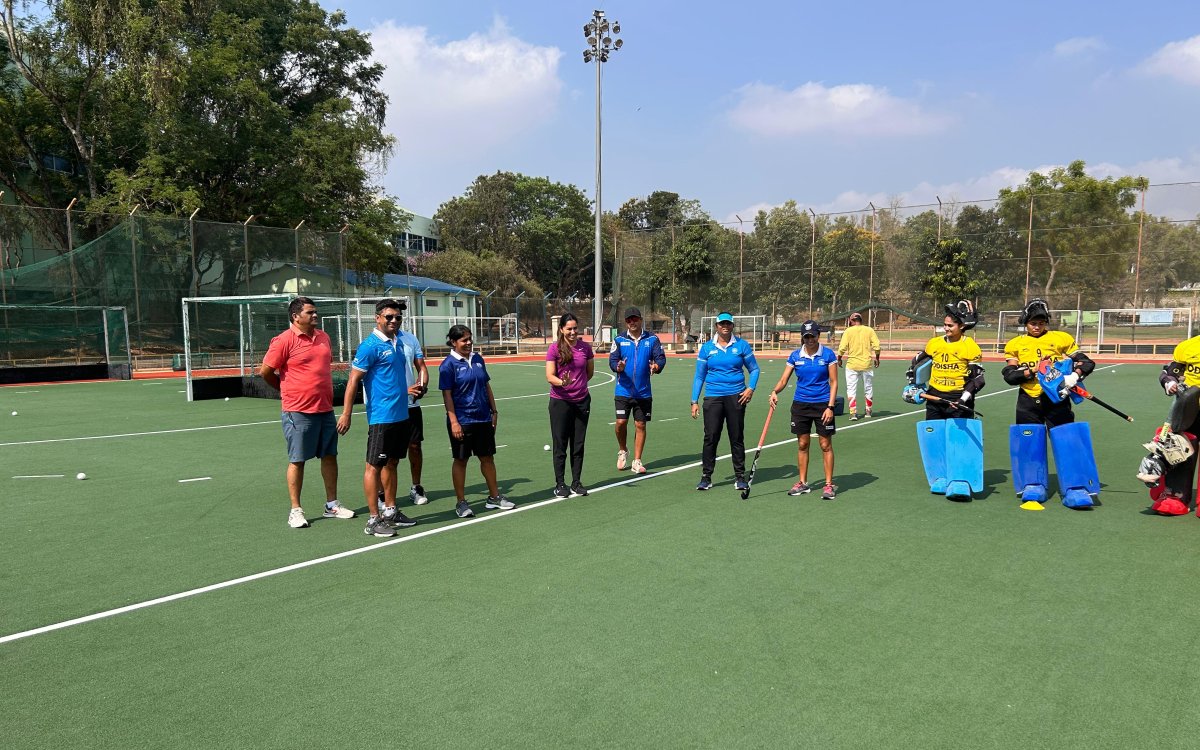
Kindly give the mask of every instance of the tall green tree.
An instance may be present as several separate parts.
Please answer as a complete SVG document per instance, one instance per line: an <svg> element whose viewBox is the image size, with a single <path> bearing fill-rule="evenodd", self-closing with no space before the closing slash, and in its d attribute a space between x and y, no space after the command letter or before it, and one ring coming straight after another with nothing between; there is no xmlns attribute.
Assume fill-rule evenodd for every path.
<svg viewBox="0 0 1200 750"><path fill-rule="evenodd" d="M594 257L594 220L590 203L584 194L575 186L510 172L479 176L463 194L441 204L435 216L443 243L447 248L464 250L480 256L490 253L513 264L514 270L535 284L559 297L593 289ZM611 249L605 248L605 279L611 278Z"/></svg>
<svg viewBox="0 0 1200 750"><path fill-rule="evenodd" d="M950 301L975 298L984 286L986 274L973 265L968 251L962 239L955 237L938 242L934 236L926 241L922 286L933 309L937 310Z"/></svg>
<svg viewBox="0 0 1200 750"><path fill-rule="evenodd" d="M648 239L643 242L643 255L632 265L627 285L639 298L647 300L651 310L673 311L678 328L684 336L691 333L693 312L708 299L718 272L716 258L722 246L728 247L730 234L715 224L696 200L681 199L678 193L657 190L645 198L630 199L618 211L617 216L627 230L637 233Z"/></svg>
<svg viewBox="0 0 1200 750"><path fill-rule="evenodd" d="M326 12L315 0L154 0L0 0L0 181L28 205L61 207L78 195L87 210L126 213L136 205L149 212L184 216L199 207L203 219L231 221L257 213L260 223L332 229L351 223L351 263L366 270L384 270L392 238L404 229L406 217L389 198L380 199L371 169L389 156L394 144L383 128L387 99L379 87L383 69L373 61L368 35L347 26L343 12Z"/></svg>
<svg viewBox="0 0 1200 750"><path fill-rule="evenodd" d="M813 261L815 233L811 215L799 209L795 201L790 200L767 211L760 210L755 217L753 234L748 239L748 265L752 272L746 278L748 292L758 301L764 310L774 309L788 318L793 318L801 311L807 311L809 296L810 265Z"/></svg>
<svg viewBox="0 0 1200 750"><path fill-rule="evenodd" d="M1027 248L1035 262L1030 263L1031 282L1039 287L1038 293L1048 298L1060 288L1077 294L1088 304L1094 304L1116 287L1128 284L1127 277L1132 251L1136 246L1137 223L1130 213L1139 192L1147 187L1148 182L1143 176L1098 179L1087 174L1085 162L1077 159L1067 166L1053 169L1047 174L1031 172L1022 186L1000 190L997 211L1004 227L1029 242L1030 207L1032 202L1032 241Z"/></svg>

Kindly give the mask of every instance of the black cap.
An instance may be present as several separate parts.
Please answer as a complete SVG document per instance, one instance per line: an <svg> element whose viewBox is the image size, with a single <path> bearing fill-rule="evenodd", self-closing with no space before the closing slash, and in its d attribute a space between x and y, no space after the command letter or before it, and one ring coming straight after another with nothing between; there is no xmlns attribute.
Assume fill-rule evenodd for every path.
<svg viewBox="0 0 1200 750"><path fill-rule="evenodd" d="M801 337L810 336L818 336L821 331L821 329L817 322L812 320L807 320L802 324L800 329Z"/></svg>
<svg viewBox="0 0 1200 750"><path fill-rule="evenodd" d="M627 320L635 317L639 319L643 317L641 311L636 307L631 306L625 310L624 319Z"/></svg>

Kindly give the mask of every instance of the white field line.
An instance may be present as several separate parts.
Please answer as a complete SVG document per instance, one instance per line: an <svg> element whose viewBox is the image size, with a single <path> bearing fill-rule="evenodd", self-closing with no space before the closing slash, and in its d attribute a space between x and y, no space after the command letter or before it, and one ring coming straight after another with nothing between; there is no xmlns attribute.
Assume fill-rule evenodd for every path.
<svg viewBox="0 0 1200 750"><path fill-rule="evenodd" d="M0 447L23 446L92 440L110 439L217 430L244 427L280 424L278 419L263 421L164 430L74 437L0 443ZM518 396L497 397L496 401L502 401L544 397L549 397L546 393L531 394ZM422 407L430 409L445 408L443 403L436 401ZM609 382L597 384L603 386L615 382L615 377L606 373L600 373L610 377Z"/></svg>
<svg viewBox="0 0 1200 750"><path fill-rule="evenodd" d="M213 479L207 475L206 477L202 477L183 479L178 480L179 483L185 483L205 481Z"/></svg>
<svg viewBox="0 0 1200 750"><path fill-rule="evenodd" d="M66 475L62 474L51 474L49 475L19 475L11 477L14 479L28 479L51 478L62 478Z"/></svg>
<svg viewBox="0 0 1200 750"><path fill-rule="evenodd" d="M27 630L0 636L0 644L7 643L191 597L374 551L478 524L509 517L518 513L555 504L567 498L551 498L546 500L523 504L511 511L503 511L465 520L371 545L244 576L189 590ZM589 490L591 494L671 474L700 466L702 462L696 461L667 469L637 476ZM858 422L838 430L845 431L900 418L924 414L922 409ZM794 437L764 445L765 449L795 444ZM982 399L1013 392L1015 387L978 397ZM717 460L729 459L731 454L722 454Z"/></svg>

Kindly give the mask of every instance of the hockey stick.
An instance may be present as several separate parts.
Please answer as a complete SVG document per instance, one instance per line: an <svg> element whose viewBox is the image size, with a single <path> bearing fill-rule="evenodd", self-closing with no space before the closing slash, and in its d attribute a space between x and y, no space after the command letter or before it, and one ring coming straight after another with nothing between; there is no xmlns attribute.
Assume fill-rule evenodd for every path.
<svg viewBox="0 0 1200 750"><path fill-rule="evenodd" d="M1133 418L1113 406L1094 396L1080 385L1072 387L1071 392L1091 401L1129 422L1134 422Z"/></svg>
<svg viewBox="0 0 1200 750"><path fill-rule="evenodd" d="M964 406L957 401L936 396L923 392L920 398L940 402L947 404L953 409L967 409L977 416L982 417L984 415L972 407Z"/></svg>
<svg viewBox="0 0 1200 750"><path fill-rule="evenodd" d="M775 407L773 404L769 409L767 417L761 434L747 479L747 488L741 492L741 498L744 500L748 499L753 482L757 466Z"/></svg>

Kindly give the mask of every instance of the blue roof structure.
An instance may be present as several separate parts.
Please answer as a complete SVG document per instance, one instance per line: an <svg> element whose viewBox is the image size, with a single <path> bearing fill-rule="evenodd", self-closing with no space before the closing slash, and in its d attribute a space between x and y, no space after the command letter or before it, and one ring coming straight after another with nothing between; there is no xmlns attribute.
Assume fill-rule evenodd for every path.
<svg viewBox="0 0 1200 750"><path fill-rule="evenodd" d="M413 275L388 273L381 277L371 274L360 274L353 270L344 270L344 283L354 286L374 286L395 289L407 289L411 287L416 292L438 292L471 296L480 296L479 291L451 284L427 277ZM304 272L333 277L333 272L326 267L302 265L298 267Z"/></svg>

